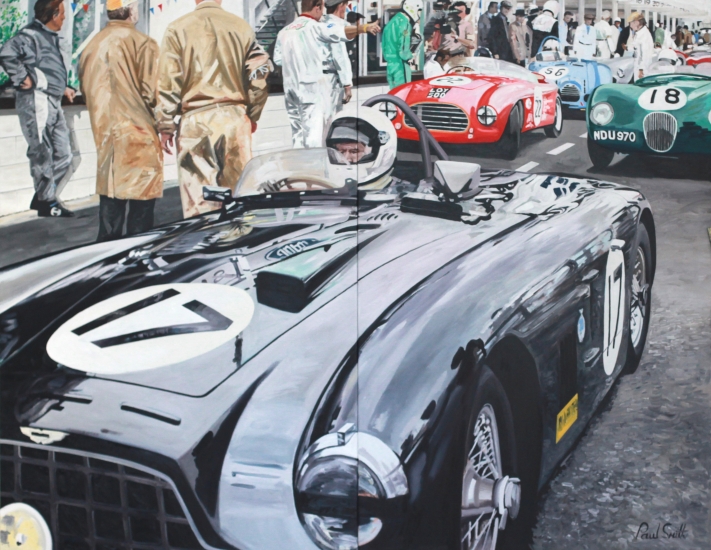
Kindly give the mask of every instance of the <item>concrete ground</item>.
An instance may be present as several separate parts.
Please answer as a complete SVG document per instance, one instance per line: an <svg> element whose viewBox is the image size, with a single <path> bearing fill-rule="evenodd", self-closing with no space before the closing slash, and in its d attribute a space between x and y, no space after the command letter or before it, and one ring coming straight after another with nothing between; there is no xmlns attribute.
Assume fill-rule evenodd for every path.
<svg viewBox="0 0 711 550"><path fill-rule="evenodd" d="M523 149L517 161L473 157L485 167L513 168L533 172L560 172L616 181L639 189L649 198L655 214L658 256L656 279L653 289L653 315L646 350L637 373L621 379L565 464L550 483L541 500L534 545L535 550L609 549L618 548L711 549L710 477L711 467L711 337L711 248L706 228L711 227L711 176L695 163L618 156L612 166L601 173L593 169L587 155L585 122L579 118L566 121L561 137L548 140L541 131L524 136ZM0 267L94 240L98 226L96 205L79 210L77 219L28 219L19 224L0 220ZM157 206L157 223L180 219L178 188L171 188ZM642 533L654 534L659 526L659 539L643 539ZM664 530L670 533L684 536L669 538Z"/></svg>

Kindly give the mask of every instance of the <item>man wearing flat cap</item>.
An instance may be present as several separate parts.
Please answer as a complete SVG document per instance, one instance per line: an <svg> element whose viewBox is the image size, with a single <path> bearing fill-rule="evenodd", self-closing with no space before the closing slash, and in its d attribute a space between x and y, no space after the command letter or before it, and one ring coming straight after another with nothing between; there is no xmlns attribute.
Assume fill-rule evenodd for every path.
<svg viewBox="0 0 711 550"><path fill-rule="evenodd" d="M489 39L490 49L494 57L505 61L514 62L514 57L511 46L509 29L508 16L512 8L512 4L507 0L503 0L500 4L498 14L492 18Z"/></svg>
<svg viewBox="0 0 711 550"><path fill-rule="evenodd" d="M96 191L100 198L98 241L106 241L121 237L125 220L128 235L148 231L153 225L155 199L163 195L163 158L154 115L157 87L159 48L154 40L135 29L135 24L138 20L137 0L107 0L108 24L89 43L82 53L79 66L80 81L89 114L97 152Z"/></svg>
<svg viewBox="0 0 711 550"><path fill-rule="evenodd" d="M511 44L516 63L525 68L527 60L531 57L531 50L533 38L533 30L528 26L525 9L517 9L515 13L516 19L514 23L510 24L510 36Z"/></svg>
<svg viewBox="0 0 711 550"><path fill-rule="evenodd" d="M629 26L634 35L631 44L628 48L634 51L634 70L633 74L635 80L640 79L647 75L655 54L654 47L654 41L650 32L647 26L646 20L641 12L633 12L628 19Z"/></svg>

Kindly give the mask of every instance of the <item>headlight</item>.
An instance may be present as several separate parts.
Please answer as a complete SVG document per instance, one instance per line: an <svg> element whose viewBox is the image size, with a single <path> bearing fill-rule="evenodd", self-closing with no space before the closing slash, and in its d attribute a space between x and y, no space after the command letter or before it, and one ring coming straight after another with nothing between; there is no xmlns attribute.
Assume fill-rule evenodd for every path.
<svg viewBox="0 0 711 550"><path fill-rule="evenodd" d="M396 118L398 111L394 104L387 102L381 102L379 105L379 110L384 114L391 120L393 120Z"/></svg>
<svg viewBox="0 0 711 550"><path fill-rule="evenodd" d="M330 433L318 439L304 454L299 465L296 483L297 503L299 514L306 531L318 546L324 550L353 550L374 540L383 528L383 518L371 517L358 510L358 498L376 499L382 501L409 494L407 480L398 456L383 442L370 434L356 432L353 424L348 424L336 433Z"/></svg>
<svg viewBox="0 0 711 550"><path fill-rule="evenodd" d="M620 78L624 78L625 76L625 72L623 68L618 68L617 73L617 77Z"/></svg>
<svg viewBox="0 0 711 550"><path fill-rule="evenodd" d="M477 112L477 117L480 123L485 126L490 126L494 124L497 118L497 113L492 107L487 105L479 108Z"/></svg>
<svg viewBox="0 0 711 550"><path fill-rule="evenodd" d="M612 120L614 116L614 111L611 105L608 103L603 102L595 105L592 109L590 113L590 117L591 121L597 125L602 126L609 124Z"/></svg>

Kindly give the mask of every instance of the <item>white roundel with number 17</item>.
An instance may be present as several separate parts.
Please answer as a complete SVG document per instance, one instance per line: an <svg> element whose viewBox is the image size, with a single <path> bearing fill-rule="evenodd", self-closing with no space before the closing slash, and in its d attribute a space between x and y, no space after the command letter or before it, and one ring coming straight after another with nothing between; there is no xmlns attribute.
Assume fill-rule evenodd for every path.
<svg viewBox="0 0 711 550"><path fill-rule="evenodd" d="M687 101L687 96L683 90L670 86L661 86L645 90L640 96L637 103L644 109L649 110L659 110L664 111L680 109L686 105Z"/></svg>

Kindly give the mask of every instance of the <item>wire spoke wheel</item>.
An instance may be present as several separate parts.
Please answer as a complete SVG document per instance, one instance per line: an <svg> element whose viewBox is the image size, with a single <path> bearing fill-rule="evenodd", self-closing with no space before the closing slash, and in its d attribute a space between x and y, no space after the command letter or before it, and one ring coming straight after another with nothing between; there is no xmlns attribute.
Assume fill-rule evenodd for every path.
<svg viewBox="0 0 711 550"><path fill-rule="evenodd" d="M641 339L647 311L647 293L648 289L647 276L647 269L645 255L642 248L638 247L633 273L630 312L630 338L633 346L637 348Z"/></svg>
<svg viewBox="0 0 711 550"><path fill-rule="evenodd" d="M494 502L497 483L503 479L498 427L494 410L491 405L485 404L479 413L474 426L473 443L468 453L462 492L461 550L495 550L502 517Z"/></svg>

